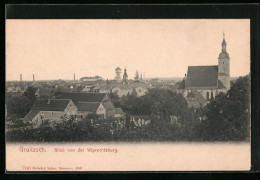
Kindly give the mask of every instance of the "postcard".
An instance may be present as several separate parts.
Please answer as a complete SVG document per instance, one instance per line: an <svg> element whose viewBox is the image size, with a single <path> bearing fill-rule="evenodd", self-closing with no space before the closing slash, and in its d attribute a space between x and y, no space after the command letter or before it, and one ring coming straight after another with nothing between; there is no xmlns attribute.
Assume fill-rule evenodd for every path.
<svg viewBox="0 0 260 180"><path fill-rule="evenodd" d="M251 164L251 85L250 62L250 19L244 19L6 19L6 102L5 106L6 134L6 171L41 172L81 171L89 172L98 171L241 171L250 170Z"/></svg>

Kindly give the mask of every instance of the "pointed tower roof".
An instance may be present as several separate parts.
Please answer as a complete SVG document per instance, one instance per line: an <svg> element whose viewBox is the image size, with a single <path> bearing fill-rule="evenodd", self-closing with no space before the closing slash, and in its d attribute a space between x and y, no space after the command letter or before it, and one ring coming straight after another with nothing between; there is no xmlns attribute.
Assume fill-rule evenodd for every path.
<svg viewBox="0 0 260 180"><path fill-rule="evenodd" d="M224 31L223 34L222 48L224 46L226 46L225 35Z"/></svg>
<svg viewBox="0 0 260 180"><path fill-rule="evenodd" d="M127 80L128 77L126 67L124 70L123 79L126 80Z"/></svg>
<svg viewBox="0 0 260 180"><path fill-rule="evenodd" d="M229 55L226 51L226 48L227 44L225 40L225 34L223 31L223 36L222 47L222 51L219 55L219 58L217 59L229 59Z"/></svg>

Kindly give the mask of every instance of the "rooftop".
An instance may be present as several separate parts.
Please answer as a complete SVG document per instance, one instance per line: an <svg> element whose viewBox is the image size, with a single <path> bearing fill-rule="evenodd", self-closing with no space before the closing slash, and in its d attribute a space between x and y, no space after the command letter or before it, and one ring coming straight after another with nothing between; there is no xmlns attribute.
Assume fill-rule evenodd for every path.
<svg viewBox="0 0 260 180"><path fill-rule="evenodd" d="M25 121L30 121L41 111L37 110L30 110L28 114L22 119Z"/></svg>
<svg viewBox="0 0 260 180"><path fill-rule="evenodd" d="M190 92L187 96L187 97L191 97L197 99L201 106L202 104L202 106L207 102L206 99L201 95L202 94L196 91L194 91Z"/></svg>
<svg viewBox="0 0 260 180"><path fill-rule="evenodd" d="M218 81L218 66L189 66L188 69L187 77L185 83L185 88L204 87L216 87L217 89Z"/></svg>
<svg viewBox="0 0 260 180"><path fill-rule="evenodd" d="M64 111L70 101L70 99L52 99L48 100L44 99L39 99L38 101L37 99L31 108L31 110L46 111Z"/></svg>
<svg viewBox="0 0 260 180"><path fill-rule="evenodd" d="M94 113L95 113L100 105L100 103L96 102L79 102L77 108L78 106L78 111L88 111Z"/></svg>
<svg viewBox="0 0 260 180"><path fill-rule="evenodd" d="M61 99L70 99L74 102L77 106L78 102L102 102L104 99L106 95L106 93L91 93L79 92L75 92L73 93L63 93L58 97L56 98Z"/></svg>

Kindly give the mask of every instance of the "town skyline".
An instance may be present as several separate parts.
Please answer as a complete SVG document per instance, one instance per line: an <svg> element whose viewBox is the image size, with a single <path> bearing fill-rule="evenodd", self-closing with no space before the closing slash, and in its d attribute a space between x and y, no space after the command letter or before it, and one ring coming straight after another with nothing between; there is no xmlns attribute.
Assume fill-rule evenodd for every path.
<svg viewBox="0 0 260 180"><path fill-rule="evenodd" d="M231 77L236 77L245 75L250 73L250 20L65 20L7 20L6 25L6 81L12 81L19 80L22 73L24 81L31 81L34 73L36 80L56 80L60 79L69 80L73 80L74 73L76 73L76 81L85 76L100 76L105 79L115 79L115 68L119 67L122 69L127 68L129 79L133 79L137 70L148 78L167 78L171 77L182 78L187 72L188 66L194 66L217 65L224 31L227 44L227 51L230 56Z"/></svg>

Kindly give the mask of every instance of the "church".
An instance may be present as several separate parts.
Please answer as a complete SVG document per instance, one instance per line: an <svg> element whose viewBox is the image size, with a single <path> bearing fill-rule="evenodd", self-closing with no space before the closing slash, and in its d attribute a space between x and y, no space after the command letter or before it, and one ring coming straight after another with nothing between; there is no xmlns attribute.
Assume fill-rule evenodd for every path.
<svg viewBox="0 0 260 180"><path fill-rule="evenodd" d="M213 98L220 92L227 92L230 88L230 59L226 49L227 44L225 38L225 34L223 34L222 49L221 53L219 54L218 61L218 65L204 66L188 66L187 77L185 74L185 84L184 95L190 107L203 106Z"/></svg>

